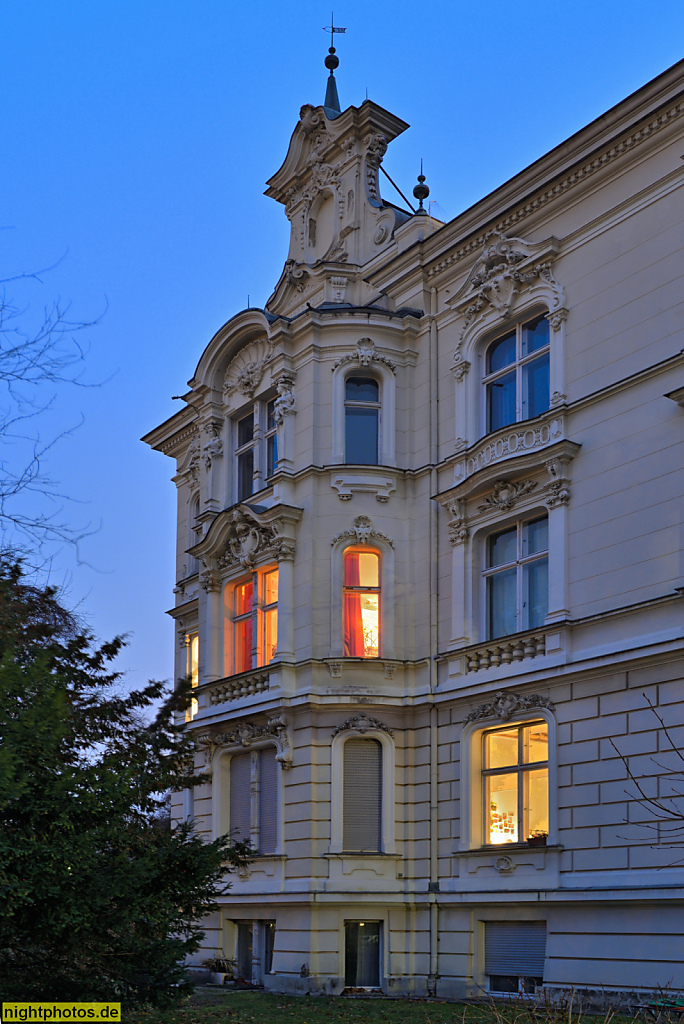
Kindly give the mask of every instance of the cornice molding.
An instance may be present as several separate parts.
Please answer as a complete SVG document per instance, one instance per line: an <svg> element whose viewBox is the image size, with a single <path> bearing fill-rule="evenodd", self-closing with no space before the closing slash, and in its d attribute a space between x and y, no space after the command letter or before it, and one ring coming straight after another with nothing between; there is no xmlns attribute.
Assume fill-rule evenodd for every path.
<svg viewBox="0 0 684 1024"><path fill-rule="evenodd" d="M571 191L623 156L632 152L663 129L684 115L684 101L679 100L660 112L647 118L645 123L635 127L630 133L604 144L591 158L586 158L577 166L554 179L524 203L516 206L510 213L470 239L450 254L442 257L432 257L437 261L427 266L426 277L431 279L466 258L472 253L483 246L487 235L492 229L504 233L512 227L550 203Z"/></svg>

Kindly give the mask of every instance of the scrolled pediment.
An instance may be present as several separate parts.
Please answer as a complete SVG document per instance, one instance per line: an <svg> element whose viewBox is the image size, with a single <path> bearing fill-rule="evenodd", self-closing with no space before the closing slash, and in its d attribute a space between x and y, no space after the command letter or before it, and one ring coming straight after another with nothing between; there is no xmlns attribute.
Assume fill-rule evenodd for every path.
<svg viewBox="0 0 684 1024"><path fill-rule="evenodd" d="M202 560L212 574L226 575L251 569L270 560L280 562L294 559L295 549L294 527L302 515L302 509L281 504L268 509L241 503L219 513L213 521L203 540L191 549L191 553Z"/></svg>
<svg viewBox="0 0 684 1024"><path fill-rule="evenodd" d="M474 333L480 333L502 319L506 319L513 315L523 295L528 305L537 300L546 307L552 315L565 308L565 293L553 276L553 265L560 248L560 242L553 236L539 243L532 243L518 237L508 237L497 230L486 235L481 252L461 289L447 303L462 316L462 325L454 361L459 364L472 343Z"/></svg>

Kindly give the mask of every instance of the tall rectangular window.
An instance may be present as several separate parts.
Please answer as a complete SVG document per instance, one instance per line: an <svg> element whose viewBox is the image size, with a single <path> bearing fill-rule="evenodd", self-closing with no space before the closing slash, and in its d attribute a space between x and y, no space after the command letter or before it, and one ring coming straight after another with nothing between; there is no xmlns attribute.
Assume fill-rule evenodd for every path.
<svg viewBox="0 0 684 1024"><path fill-rule="evenodd" d="M548 516L542 516L513 525L488 537L486 567L484 572L487 606L487 627L489 639L494 639L543 625L548 609Z"/></svg>
<svg viewBox="0 0 684 1024"><path fill-rule="evenodd" d="M267 478L272 476L276 472L278 464L277 425L275 419L275 399L267 403L266 414L266 430L265 434L266 442L266 459L267 465L266 474Z"/></svg>
<svg viewBox="0 0 684 1024"><path fill-rule="evenodd" d="M226 631L232 627L232 661L230 654L226 652L226 671L232 675L271 663L276 658L278 638L278 569L273 567L255 572L248 580L239 583L232 588L232 616L229 606L226 611L233 621L226 621ZM230 605L230 588L227 588L226 604Z"/></svg>
<svg viewBox="0 0 684 1024"><path fill-rule="evenodd" d="M251 841L253 847L261 856L275 853L277 846L278 827L277 772L276 749L270 746L260 750L232 755L230 762L230 828L231 838L236 841Z"/></svg>
<svg viewBox="0 0 684 1024"><path fill-rule="evenodd" d="M346 852L379 852L382 848L382 745L376 739L350 738L344 743L343 762L343 845Z"/></svg>
<svg viewBox="0 0 684 1024"><path fill-rule="evenodd" d="M545 841L549 828L548 753L548 726L543 720L486 731L483 735L483 793L485 833L484 844L499 845L509 843Z"/></svg>
<svg viewBox="0 0 684 1024"><path fill-rule="evenodd" d="M343 605L344 627L344 655L350 657L376 658L380 656L380 601L381 597L380 582L380 557L377 552L366 548L362 549L350 548L344 552L344 584Z"/></svg>
<svg viewBox="0 0 684 1024"><path fill-rule="evenodd" d="M491 343L486 350L486 370L483 383L485 388L487 412L487 432L491 432L510 424L533 418L548 410L550 394L549 375L549 321L543 315L516 327Z"/></svg>
<svg viewBox="0 0 684 1024"><path fill-rule="evenodd" d="M254 412L253 410L237 421L237 446L236 450L237 470L237 501L243 501L253 493L254 473Z"/></svg>
<svg viewBox="0 0 684 1024"><path fill-rule="evenodd" d="M253 667L253 581L248 581L235 587L235 616L234 620L235 642L235 672L238 673L249 670Z"/></svg>
<svg viewBox="0 0 684 1024"><path fill-rule="evenodd" d="M266 485L268 479L277 471L278 461L277 424L275 418L275 399L269 401L259 400L246 412L239 416L234 422L234 439L236 502L245 501Z"/></svg>
<svg viewBox="0 0 684 1024"><path fill-rule="evenodd" d="M377 381L368 377L348 377L345 384L345 462L349 464L365 464L378 465L379 418L380 414L379 385Z"/></svg>
<svg viewBox="0 0 684 1024"><path fill-rule="evenodd" d="M197 688L199 681L199 638L198 633L188 633L185 638L186 646L186 675L190 680L193 689ZM198 702L194 695L191 699L190 707L186 710L185 721L191 721L197 713L198 709Z"/></svg>

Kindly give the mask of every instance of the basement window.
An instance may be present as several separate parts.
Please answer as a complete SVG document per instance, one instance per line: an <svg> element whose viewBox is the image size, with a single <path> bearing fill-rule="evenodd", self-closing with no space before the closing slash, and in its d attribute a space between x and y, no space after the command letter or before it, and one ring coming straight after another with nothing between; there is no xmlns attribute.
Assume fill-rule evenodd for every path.
<svg viewBox="0 0 684 1024"><path fill-rule="evenodd" d="M546 921L486 921L485 926L485 973L487 977L489 991L493 994L532 994L543 985L544 965L546 950Z"/></svg>

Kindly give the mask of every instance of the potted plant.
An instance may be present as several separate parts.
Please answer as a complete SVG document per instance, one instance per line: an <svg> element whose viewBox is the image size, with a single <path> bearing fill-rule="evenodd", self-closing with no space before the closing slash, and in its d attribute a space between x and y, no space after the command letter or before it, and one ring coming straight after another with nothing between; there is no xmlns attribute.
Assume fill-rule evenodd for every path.
<svg viewBox="0 0 684 1024"><path fill-rule="evenodd" d="M527 839L527 844L530 846L539 847L547 845L548 832L541 830L532 830Z"/></svg>

